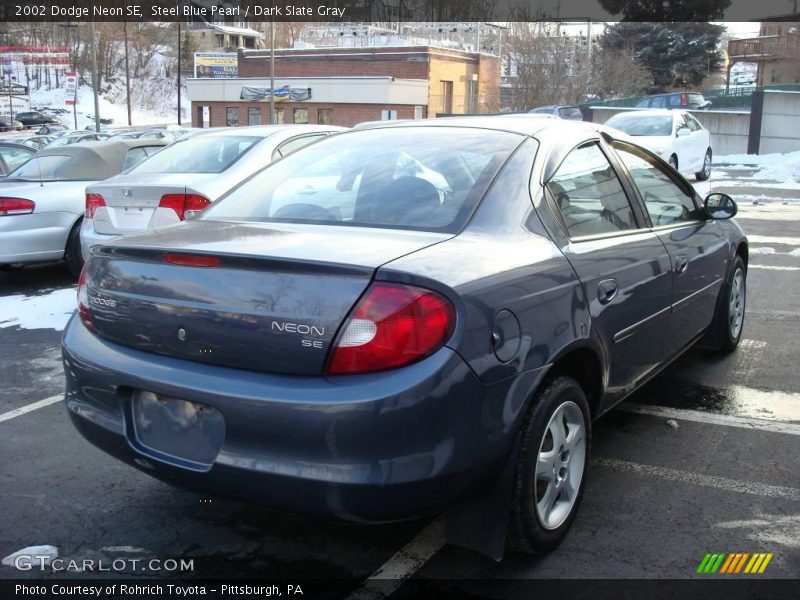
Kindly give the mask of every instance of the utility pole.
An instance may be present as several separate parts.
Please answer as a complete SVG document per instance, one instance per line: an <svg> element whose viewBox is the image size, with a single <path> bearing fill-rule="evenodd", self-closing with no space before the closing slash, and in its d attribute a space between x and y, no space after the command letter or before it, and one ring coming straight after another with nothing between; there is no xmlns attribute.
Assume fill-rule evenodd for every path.
<svg viewBox="0 0 800 600"><path fill-rule="evenodd" d="M177 77L178 96L177 100L178 118L178 125L182 125L181 106L181 60L182 56L181 47L181 29L180 22L177 23L178 39L178 54Z"/></svg>
<svg viewBox="0 0 800 600"><path fill-rule="evenodd" d="M97 62L96 58L95 37L95 22L90 20L90 30L91 42L90 46L91 54L92 76L92 83L94 100L95 118L95 131L100 133L100 122L98 82Z"/></svg>
<svg viewBox="0 0 800 600"><path fill-rule="evenodd" d="M275 124L275 80L274 76L275 68L275 50L274 45L275 41L274 22L274 17L270 17L270 22L270 84L271 88L270 97L270 124Z"/></svg>
<svg viewBox="0 0 800 600"><path fill-rule="evenodd" d="M127 17L123 23L124 39L125 67L126 96L127 114L128 127L132 125L131 108L130 81L128 47Z"/></svg>

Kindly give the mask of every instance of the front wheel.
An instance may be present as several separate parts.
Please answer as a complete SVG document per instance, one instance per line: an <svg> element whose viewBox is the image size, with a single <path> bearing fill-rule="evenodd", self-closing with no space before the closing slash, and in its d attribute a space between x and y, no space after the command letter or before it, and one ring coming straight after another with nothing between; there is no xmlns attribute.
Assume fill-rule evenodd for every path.
<svg viewBox="0 0 800 600"><path fill-rule="evenodd" d="M678 163L677 158L674 154L672 155L671 155L668 161L669 165L675 170L677 171L678 169Z"/></svg>
<svg viewBox="0 0 800 600"><path fill-rule="evenodd" d="M512 549L531 554L540 554L554 550L565 537L575 517L583 494L591 437L591 426L589 406L583 389L572 377L562 376L551 380L535 397L521 432L521 445L515 469L514 495L509 523L508 542Z"/></svg>
<svg viewBox="0 0 800 600"><path fill-rule="evenodd" d="M719 341L711 347L723 353L730 353L736 348L741 340L745 316L746 300L746 268L741 257L736 256L731 270L731 274L726 285L720 293L711 331L717 333Z"/></svg>
<svg viewBox="0 0 800 600"><path fill-rule="evenodd" d="M695 174L697 181L705 181L709 179L711 173L712 153L711 149L708 149L706 153L704 158L703 167L701 171Z"/></svg>

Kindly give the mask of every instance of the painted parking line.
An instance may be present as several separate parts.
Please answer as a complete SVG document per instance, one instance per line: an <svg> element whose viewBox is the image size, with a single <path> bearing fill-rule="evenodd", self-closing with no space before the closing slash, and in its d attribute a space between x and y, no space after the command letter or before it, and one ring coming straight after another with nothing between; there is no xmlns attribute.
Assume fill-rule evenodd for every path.
<svg viewBox="0 0 800 600"><path fill-rule="evenodd" d="M590 461L593 466L604 467L619 471L651 476L666 480L686 483L696 486L709 487L729 491L778 499L785 499L800 502L800 489L796 488L770 485L761 483L734 479L657 466L647 465L618 459L603 457L595 457Z"/></svg>
<svg viewBox="0 0 800 600"><path fill-rule="evenodd" d="M785 245L800 246L800 237L779 236L752 235L751 233L748 237L748 242L753 243L776 244Z"/></svg>
<svg viewBox="0 0 800 600"><path fill-rule="evenodd" d="M760 430L789 435L800 435L800 424L747 417L711 413L697 410L672 408L658 406L634 404L624 404L614 409L626 412L658 417L740 428L752 430Z"/></svg>
<svg viewBox="0 0 800 600"><path fill-rule="evenodd" d="M393 593L445 545L444 525L442 519L437 519L421 532L380 567L358 588L349 596L346 600L380 600L388 597Z"/></svg>
<svg viewBox="0 0 800 600"><path fill-rule="evenodd" d="M0 422L8 421L14 418L31 412L44 407L51 405L64 399L64 394L50 397L4 413L0 414Z"/></svg>
<svg viewBox="0 0 800 600"><path fill-rule="evenodd" d="M787 271L800 271L800 267L775 266L767 265L759 265L751 264L748 266L748 270L756 269L757 270Z"/></svg>

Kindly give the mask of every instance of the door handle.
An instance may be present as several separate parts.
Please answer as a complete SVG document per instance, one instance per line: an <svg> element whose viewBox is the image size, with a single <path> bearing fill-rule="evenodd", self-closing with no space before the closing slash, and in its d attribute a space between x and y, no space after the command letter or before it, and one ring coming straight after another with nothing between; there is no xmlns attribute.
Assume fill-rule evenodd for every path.
<svg viewBox="0 0 800 600"><path fill-rule="evenodd" d="M598 301L599 300L601 304L607 304L611 302L616 295L618 288L618 282L614 279L607 279L599 282L597 288Z"/></svg>
<svg viewBox="0 0 800 600"><path fill-rule="evenodd" d="M680 255L676 257L675 264L675 272L678 274L683 274L687 270L689 261L688 256L684 255Z"/></svg>

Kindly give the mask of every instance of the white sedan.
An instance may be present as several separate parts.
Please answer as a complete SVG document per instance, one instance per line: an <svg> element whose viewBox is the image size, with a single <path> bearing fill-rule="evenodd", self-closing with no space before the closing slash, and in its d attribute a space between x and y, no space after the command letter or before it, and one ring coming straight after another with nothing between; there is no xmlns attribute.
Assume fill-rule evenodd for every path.
<svg viewBox="0 0 800 600"><path fill-rule="evenodd" d="M646 110L625 112L614 115L606 121L605 125L616 129L636 138L637 143L657 154L683 175L694 175L698 181L708 180L711 171L712 153L710 134L693 115L686 111L662 109L664 110Z"/></svg>

